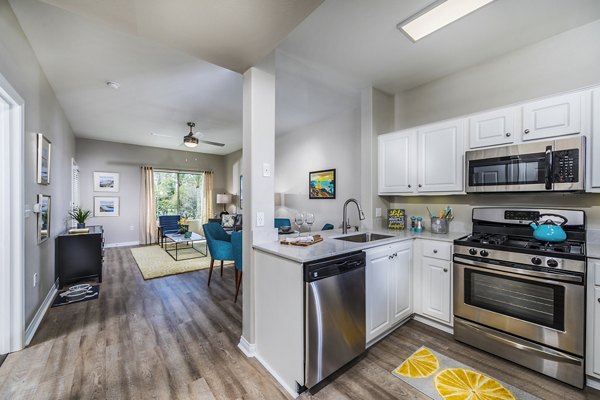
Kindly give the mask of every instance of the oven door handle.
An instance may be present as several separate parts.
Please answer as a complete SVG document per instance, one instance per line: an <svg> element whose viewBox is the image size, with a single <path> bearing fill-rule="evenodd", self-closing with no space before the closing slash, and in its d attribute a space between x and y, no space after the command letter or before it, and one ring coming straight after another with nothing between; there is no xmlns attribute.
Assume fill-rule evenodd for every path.
<svg viewBox="0 0 600 400"><path fill-rule="evenodd" d="M519 275L530 278L537 281L544 282L550 282L558 284L561 282L555 282L554 280L559 279L570 282L583 283L583 278L578 276L558 273L547 273L543 272L526 270L517 268L511 268L477 261L468 259L455 255L454 259L456 263L476 267L482 271L489 270L493 270L515 276ZM534 279L536 278L543 278L541 279Z"/></svg>
<svg viewBox="0 0 600 400"><path fill-rule="evenodd" d="M526 352L533 353L545 359L555 361L568 363L576 365L582 365L582 360L560 352L547 348L542 349L520 343L495 335L480 327L467 321L461 320L462 324L466 325L471 329L476 331L489 339L499 342Z"/></svg>

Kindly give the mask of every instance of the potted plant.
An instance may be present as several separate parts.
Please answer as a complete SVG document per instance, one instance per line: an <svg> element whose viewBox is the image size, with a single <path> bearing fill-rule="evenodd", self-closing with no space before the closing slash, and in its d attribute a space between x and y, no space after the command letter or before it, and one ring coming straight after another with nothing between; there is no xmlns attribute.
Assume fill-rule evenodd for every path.
<svg viewBox="0 0 600 400"><path fill-rule="evenodd" d="M186 217L182 217L178 222L179 228L180 226L179 232L180 234L184 234L188 232L189 228L189 221Z"/></svg>
<svg viewBox="0 0 600 400"><path fill-rule="evenodd" d="M70 211L68 213L69 217L77 221L77 228L85 228L85 222L90 215L91 215L91 211L89 210L83 210L83 209L79 207L75 207Z"/></svg>

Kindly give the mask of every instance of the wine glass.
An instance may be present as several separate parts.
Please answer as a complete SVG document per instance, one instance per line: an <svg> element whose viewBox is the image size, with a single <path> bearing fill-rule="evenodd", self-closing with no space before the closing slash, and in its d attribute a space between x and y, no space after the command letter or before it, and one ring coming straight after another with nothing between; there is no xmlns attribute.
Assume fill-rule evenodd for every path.
<svg viewBox="0 0 600 400"><path fill-rule="evenodd" d="M309 212L307 212L305 216L306 216L305 222L309 227L309 235L310 237L311 229L311 228L315 221L315 217L313 213Z"/></svg>
<svg viewBox="0 0 600 400"><path fill-rule="evenodd" d="M300 237L301 226L303 225L305 218L304 214L301 212L297 212L294 218L294 221L295 223L298 227L298 237Z"/></svg>

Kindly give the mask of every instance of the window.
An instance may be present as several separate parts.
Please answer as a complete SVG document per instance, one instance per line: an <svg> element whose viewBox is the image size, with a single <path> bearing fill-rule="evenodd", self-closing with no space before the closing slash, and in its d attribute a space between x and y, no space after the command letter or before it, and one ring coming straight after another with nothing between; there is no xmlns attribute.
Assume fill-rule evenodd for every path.
<svg viewBox="0 0 600 400"><path fill-rule="evenodd" d="M190 219L201 219L202 211L203 173L191 173L164 171L154 171L156 210L157 216L169 214L177 214Z"/></svg>

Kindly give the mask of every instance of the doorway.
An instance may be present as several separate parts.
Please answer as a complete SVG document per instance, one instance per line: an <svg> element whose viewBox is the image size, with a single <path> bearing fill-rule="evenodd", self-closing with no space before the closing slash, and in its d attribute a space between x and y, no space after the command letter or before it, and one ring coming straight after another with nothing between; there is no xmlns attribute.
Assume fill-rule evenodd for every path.
<svg viewBox="0 0 600 400"><path fill-rule="evenodd" d="M24 197L23 178L24 157L23 149L24 127L24 101L1 74L0 77L0 222L0 296L0 355L22 349L24 333L24 225L23 201Z"/></svg>

